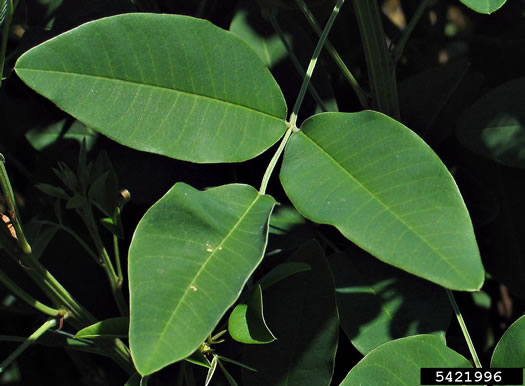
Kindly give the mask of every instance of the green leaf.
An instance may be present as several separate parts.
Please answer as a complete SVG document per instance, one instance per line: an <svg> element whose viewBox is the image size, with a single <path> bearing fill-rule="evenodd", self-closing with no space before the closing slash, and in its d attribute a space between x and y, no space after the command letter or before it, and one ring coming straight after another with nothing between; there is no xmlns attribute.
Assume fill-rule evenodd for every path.
<svg viewBox="0 0 525 386"><path fill-rule="evenodd" d="M259 23L257 30L249 20L249 13L247 9L241 8L236 13L232 20L229 30L241 38L254 50L265 65L270 68L282 60L287 57L288 53L280 38L268 24Z"/></svg>
<svg viewBox="0 0 525 386"><path fill-rule="evenodd" d="M140 374L136 373L134 373L127 381L124 386L141 386L141 380L142 378Z"/></svg>
<svg viewBox="0 0 525 386"><path fill-rule="evenodd" d="M525 315L521 317L510 326L503 335L494 350L491 362L491 368L524 368L524 380L525 378Z"/></svg>
<svg viewBox="0 0 525 386"><path fill-rule="evenodd" d="M525 113L523 109L523 102L525 98L525 78L519 78L506 83L492 90L477 100L470 108L465 111L458 121L457 128L457 137L464 146L476 153L505 165L514 167L525 168Z"/></svg>
<svg viewBox="0 0 525 386"><path fill-rule="evenodd" d="M430 333L434 333L445 342L445 332L448 328L451 315L451 308L446 293L442 288L385 264L373 258L364 251L355 248L348 251L330 256L329 260L335 280L338 309L342 328L352 343L362 354L366 354L382 344L392 340L407 336Z"/></svg>
<svg viewBox="0 0 525 386"><path fill-rule="evenodd" d="M428 367L433 368L439 367L448 368L452 367L463 368L470 368L471 366L468 360L459 354L445 346L438 337L431 335L420 335L411 337L403 338L383 344L365 356L348 374L340 385L344 386L367 385L420 385L420 369Z"/></svg>
<svg viewBox="0 0 525 386"><path fill-rule="evenodd" d="M150 374L169 364L184 358L196 350L211 332L224 313L236 300L248 278L262 259L267 240L269 217L275 202L270 196L260 194L251 186L237 184L218 187L201 192L183 183L177 183L165 196L149 209L137 226L129 251L130 304L131 316L130 341L132 354L138 371L143 375Z"/></svg>
<svg viewBox="0 0 525 386"><path fill-rule="evenodd" d="M233 339L239 342L247 344L264 344L272 342L275 338L265 322L263 310L263 302L261 286L257 285L253 290L246 302L241 303L236 306L230 315L228 322L228 329L229 333Z"/></svg>
<svg viewBox="0 0 525 386"><path fill-rule="evenodd" d="M244 362L258 371L243 371L244 384L252 386L275 386L286 385L317 386L329 385L331 381L338 338L339 325L335 300L335 292L333 280L328 264L318 243L313 240L297 251L289 261L312 266L311 270L297 273L267 289L265 293L265 317L277 340L267 345L245 345Z"/></svg>
<svg viewBox="0 0 525 386"><path fill-rule="evenodd" d="M97 138L97 133L79 121L75 120L72 124L68 124L68 120L64 119L41 129L37 128L29 130L25 135L25 136L28 141L36 150L40 151L49 146L54 144L62 139L66 139L74 140L80 143L85 140L87 150L91 149L95 143Z"/></svg>
<svg viewBox="0 0 525 386"><path fill-rule="evenodd" d="M128 338L129 322L129 317L116 317L114 318L110 318L96 323L80 330L76 333L75 337L81 339L108 338Z"/></svg>
<svg viewBox="0 0 525 386"><path fill-rule="evenodd" d="M69 196L62 188L48 184L42 183L35 185L35 187L44 193L52 197L58 198L60 199L69 200Z"/></svg>
<svg viewBox="0 0 525 386"><path fill-rule="evenodd" d="M210 363L203 353L201 352L199 348L188 357L184 360L190 363L198 365L209 369L211 367Z"/></svg>
<svg viewBox="0 0 525 386"><path fill-rule="evenodd" d="M301 272L308 271L312 268L307 264L299 262L285 262L278 265L269 272L262 277L259 284L263 290L287 278L292 275Z"/></svg>
<svg viewBox="0 0 525 386"><path fill-rule="evenodd" d="M2 26L7 16L8 12L7 13L8 9L9 0L0 0L0 27ZM4 74L0 74L1 77Z"/></svg>
<svg viewBox="0 0 525 386"><path fill-rule="evenodd" d="M315 222L334 225L349 239L382 261L449 288L459 290L478 290L484 281L484 272L469 215L456 184L446 168L433 151L416 135L400 123L380 113L369 111L356 113L329 113L313 116L304 122L300 131L292 135L287 145L281 169L281 181L287 195L300 213Z"/></svg>
<svg viewBox="0 0 525 386"><path fill-rule="evenodd" d="M315 237L314 230L311 223L306 220L296 209L291 206L278 206L272 214L270 221L270 225L269 248L266 254L272 254L280 252L284 250L294 250L298 248Z"/></svg>
<svg viewBox="0 0 525 386"><path fill-rule="evenodd" d="M463 4L475 11L479 13L489 14L497 10L505 4L507 0L460 0Z"/></svg>
<svg viewBox="0 0 525 386"><path fill-rule="evenodd" d="M109 17L87 23L46 42L25 53L16 63L16 72L26 84L51 100L61 108L94 129L122 144L136 149L194 162L237 162L252 158L271 147L285 132L286 105L280 89L268 70L253 51L238 37L203 20L177 15L135 13Z"/></svg>

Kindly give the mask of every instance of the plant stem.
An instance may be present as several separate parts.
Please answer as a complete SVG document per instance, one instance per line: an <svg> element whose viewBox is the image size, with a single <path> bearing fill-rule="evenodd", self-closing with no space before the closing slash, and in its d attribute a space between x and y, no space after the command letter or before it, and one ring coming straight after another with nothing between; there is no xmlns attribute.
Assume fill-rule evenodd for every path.
<svg viewBox="0 0 525 386"><path fill-rule="evenodd" d="M5 275L3 271L0 271L0 280L13 294L32 307L41 312L49 316L55 317L60 315L60 311L53 308L47 306L35 299L26 292L21 288L6 275Z"/></svg>
<svg viewBox="0 0 525 386"><path fill-rule="evenodd" d="M406 44L415 27L421 18L426 8L428 7L430 0L422 0L419 4L414 14L406 27L395 48L393 52L394 64L397 64L404 50Z"/></svg>
<svg viewBox="0 0 525 386"><path fill-rule="evenodd" d="M356 94L360 103L363 108L368 108L368 98L351 72L348 68L335 48L327 38L325 45L327 50L336 64L339 68L343 75L345 77ZM296 2L299 7L315 32L320 38L322 31L317 21L303 0L296 0Z"/></svg>
<svg viewBox="0 0 525 386"><path fill-rule="evenodd" d="M7 47L9 31L11 24L12 18L14 11L13 3L12 0L8 0L7 5L7 14L2 26L2 35L0 45L0 86L1 88L3 78L3 74L5 63L5 59Z"/></svg>
<svg viewBox="0 0 525 386"><path fill-rule="evenodd" d="M448 297L453 309L462 331L476 368L482 368L480 361L477 354L465 323L461 313L453 295L452 290L446 289Z"/></svg>
<svg viewBox="0 0 525 386"><path fill-rule="evenodd" d="M0 364L0 374L22 353L34 342L47 331L52 328L57 324L57 320L58 319L54 318L47 321L32 334L13 352Z"/></svg>
<svg viewBox="0 0 525 386"><path fill-rule="evenodd" d="M338 14L340 9L344 3L344 0L338 0L326 24L318 42L311 59L304 79L296 101L291 114L289 122L292 128L296 126L298 112L301 106L309 83L317 62L317 60L324 45L327 39L329 33Z"/></svg>
<svg viewBox="0 0 525 386"><path fill-rule="evenodd" d="M381 13L377 0L354 0L353 3L362 40L368 72L369 81L372 94L374 108L398 120L400 119L400 112L394 61L387 46L382 22Z"/></svg>
<svg viewBox="0 0 525 386"><path fill-rule="evenodd" d="M272 9L269 16L272 26L279 36L288 53L293 64L302 79L304 79L306 75L297 57L294 53L287 41L285 35L279 25L275 16L275 9ZM309 83L308 88L311 94L315 101L324 112L328 111L322 100L319 95L312 83Z"/></svg>
<svg viewBox="0 0 525 386"><path fill-rule="evenodd" d="M26 238L21 225L20 215L17 209L16 204L14 193L5 167L5 160L4 156L0 153L0 183L7 205L7 206L16 234L17 241L19 246L25 254L31 254L31 248Z"/></svg>
<svg viewBox="0 0 525 386"><path fill-rule="evenodd" d="M291 125L287 130L276 152L272 158L266 170L259 190L259 194L264 195L266 191L267 186L272 173L276 165L278 160L280 157L291 134L292 134L293 128Z"/></svg>

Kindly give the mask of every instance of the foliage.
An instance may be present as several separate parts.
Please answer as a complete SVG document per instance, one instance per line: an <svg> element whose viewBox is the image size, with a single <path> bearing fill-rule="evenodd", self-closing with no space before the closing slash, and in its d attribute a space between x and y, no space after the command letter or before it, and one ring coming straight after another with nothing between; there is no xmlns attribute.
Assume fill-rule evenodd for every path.
<svg viewBox="0 0 525 386"><path fill-rule="evenodd" d="M524 10L510 3L488 19L475 14L496 12L506 1L389 1L309 1L297 0L168 2L159 0L92 2L9 0L0 3L2 81L0 95L5 135L0 143L0 180L3 196L0 244L6 257L0 266L0 280L6 288L4 306L9 321L47 318L34 333L15 323L2 324L4 340L24 343L0 365L1 382L34 382L28 348L57 350L67 363L67 371L52 381L41 368L37 384L166 385L252 385L419 384L420 367L523 367L523 349L515 343L525 334L522 312L525 297L521 215L523 170L522 69L502 74L480 59L490 54L490 39L503 39L513 31L476 40L471 37L488 25L510 25Z"/></svg>

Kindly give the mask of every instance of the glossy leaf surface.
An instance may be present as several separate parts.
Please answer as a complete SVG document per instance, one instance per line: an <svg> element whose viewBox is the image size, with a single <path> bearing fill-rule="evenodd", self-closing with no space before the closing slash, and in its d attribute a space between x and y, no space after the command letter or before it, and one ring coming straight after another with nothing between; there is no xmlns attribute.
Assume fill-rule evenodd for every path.
<svg viewBox="0 0 525 386"><path fill-rule="evenodd" d="M458 122L457 133L458 138L465 147L483 156L508 166L525 168L525 113L523 109L523 101L525 97L525 78L510 81L490 91L477 100L461 117Z"/></svg>
<svg viewBox="0 0 525 386"><path fill-rule="evenodd" d="M61 108L94 129L122 144L136 149L194 162L235 162L253 158L274 144L285 132L286 105L278 85L255 53L238 37L203 20L178 15L136 14L119 15L90 22L39 45L22 56L16 66L17 73L30 87L51 100Z"/></svg>
<svg viewBox="0 0 525 386"><path fill-rule="evenodd" d="M525 316L522 316L509 327L501 338L494 350L491 362L491 367L496 368L524 368L524 378L525 376Z"/></svg>
<svg viewBox="0 0 525 386"><path fill-rule="evenodd" d="M321 386L330 384L338 338L339 325L336 307L333 279L325 257L316 242L310 242L297 251L289 261L311 266L311 270L297 273L273 285L264 291L266 322L277 340L266 345L254 345L246 346L243 362L258 371L243 371L244 384L252 386L280 386L284 385Z"/></svg>
<svg viewBox="0 0 525 386"><path fill-rule="evenodd" d="M330 256L329 260L336 283L336 295L342 328L352 343L362 354L366 354L382 344L395 339L414 335L432 333L445 341L445 332L450 324L451 309L447 296L443 288L404 272L379 261L358 248Z"/></svg>
<svg viewBox="0 0 525 386"><path fill-rule="evenodd" d="M469 215L455 182L436 154L414 133L398 122L380 113L369 111L356 113L329 113L313 116L304 122L300 131L292 135L287 146L281 169L281 182L289 198L300 213L314 222L334 225L349 239L382 261L449 288L460 290L478 290L484 281L484 272Z"/></svg>
<svg viewBox="0 0 525 386"><path fill-rule="evenodd" d="M252 291L252 292L245 302L242 302L236 306L230 315L228 322L228 329L229 333L233 339L239 342L247 344L262 344L269 343L275 340L264 319L262 291L259 284Z"/></svg>
<svg viewBox="0 0 525 386"><path fill-rule="evenodd" d="M497 10L503 6L506 2L506 0L460 0L463 4L477 12L485 14L489 14Z"/></svg>
<svg viewBox="0 0 525 386"><path fill-rule="evenodd" d="M267 239L269 217L275 202L270 196L261 195L249 185L228 185L201 191L179 182L165 196L149 209L137 226L129 252L130 304L130 341L132 354L138 371L144 376L193 353L211 332L227 309L234 303L246 281L262 259Z"/></svg>
<svg viewBox="0 0 525 386"><path fill-rule="evenodd" d="M411 337L403 338L383 344L365 356L348 374L340 386L371 385L420 385L420 369L428 367L457 368L470 368L471 366L468 360L459 354L445 346L438 337L431 335L420 335Z"/></svg>

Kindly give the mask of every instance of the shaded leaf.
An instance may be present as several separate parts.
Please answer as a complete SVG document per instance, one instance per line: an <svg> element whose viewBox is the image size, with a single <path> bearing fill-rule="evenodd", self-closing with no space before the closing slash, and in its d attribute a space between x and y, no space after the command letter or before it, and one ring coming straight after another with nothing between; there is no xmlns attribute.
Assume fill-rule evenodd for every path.
<svg viewBox="0 0 525 386"><path fill-rule="evenodd" d="M18 61L16 67L17 74L31 87L51 100L61 108L94 129L122 144L136 149L194 162L235 162L253 158L274 144L285 132L286 105L278 85L253 51L241 40L233 34L220 29L207 21L179 15L134 13L109 17L87 23L46 42L25 53ZM187 44L196 41L200 44Z"/></svg>
<svg viewBox="0 0 525 386"><path fill-rule="evenodd" d="M335 280L338 309L342 328L352 343L362 354L366 354L382 344L395 339L418 334L434 333L445 342L445 332L450 324L451 308L446 294L443 288L394 268L379 261L356 247L348 251L330 256L329 260Z"/></svg>
<svg viewBox="0 0 525 386"><path fill-rule="evenodd" d="M507 0L460 0L463 4L475 11L479 13L489 14L497 10L505 4Z"/></svg>
<svg viewBox="0 0 525 386"><path fill-rule="evenodd" d="M316 386L329 385L332 377L335 353L337 346L339 325L336 307L333 279L327 262L318 243L313 240L297 251L289 261L312 266L311 270L297 273L267 289L265 293L265 315L267 323L277 340L267 345L245 345L244 362L258 371L243 371L244 384L252 386L274 386L287 385Z"/></svg>
<svg viewBox="0 0 525 386"><path fill-rule="evenodd" d="M304 263L298 262L285 262L278 265L269 272L263 276L263 278L258 282L262 289L265 289L297 273L307 271L311 269L310 265Z"/></svg>
<svg viewBox="0 0 525 386"><path fill-rule="evenodd" d="M130 309L131 313L130 340L132 354L137 368L141 374L145 375L186 357L196 350L211 332L227 309L232 305L239 295L243 286L262 259L267 239L269 217L275 202L270 196L261 195L251 186L235 184L218 187L201 192L183 183L178 183L145 214L136 229L129 252Z"/></svg>
<svg viewBox="0 0 525 386"><path fill-rule="evenodd" d="M432 335L420 335L411 337L403 338L383 344L365 356L348 374L340 385L344 386L367 385L386 385L390 384L401 385L420 385L420 368L471 368L469 361L458 353L445 346L443 342L437 337Z"/></svg>
<svg viewBox="0 0 525 386"><path fill-rule="evenodd" d="M525 314L512 324L505 332L496 346L491 361L491 368L524 368L524 380L525 378Z"/></svg>
<svg viewBox="0 0 525 386"><path fill-rule="evenodd" d="M456 184L446 168L434 152L414 133L398 122L380 113L369 111L357 113L327 113L314 116L304 122L300 131L292 135L287 145L281 169L281 182L288 196L301 214L315 222L334 225L349 239L382 261L449 288L460 290L478 290L484 281L484 272L469 215Z"/></svg>
<svg viewBox="0 0 525 386"><path fill-rule="evenodd" d="M67 200L70 198L69 196L62 188L48 184L42 183L35 185L35 187L44 193L52 197Z"/></svg>
<svg viewBox="0 0 525 386"><path fill-rule="evenodd" d="M37 128L29 130L25 135L25 136L28 141L35 149L40 151L62 139L71 139L81 143L85 140L87 150L91 149L95 143L97 138L97 133L79 121L75 120L70 126L68 120L64 119L41 129Z"/></svg>
<svg viewBox="0 0 525 386"><path fill-rule="evenodd" d="M506 83L492 90L480 98L469 108L463 114L457 122L457 137L464 146L480 155L508 166L525 168L525 113L523 109L523 103L525 99L525 78L519 78Z"/></svg>
<svg viewBox="0 0 525 386"><path fill-rule="evenodd" d="M228 330L231 337L236 341L247 344L263 344L273 342L275 338L267 326L264 318L263 305L263 300L261 286L257 285L252 291L246 302L241 303L236 306L230 315L228 322Z"/></svg>
<svg viewBox="0 0 525 386"><path fill-rule="evenodd" d="M128 338L129 322L129 317L116 317L114 318L110 318L96 323L80 330L76 333L75 337L81 339L108 338Z"/></svg>
<svg viewBox="0 0 525 386"><path fill-rule="evenodd" d="M186 361L206 368L210 368L211 367L210 363L201 351L198 349L188 357L184 359L186 360Z"/></svg>

